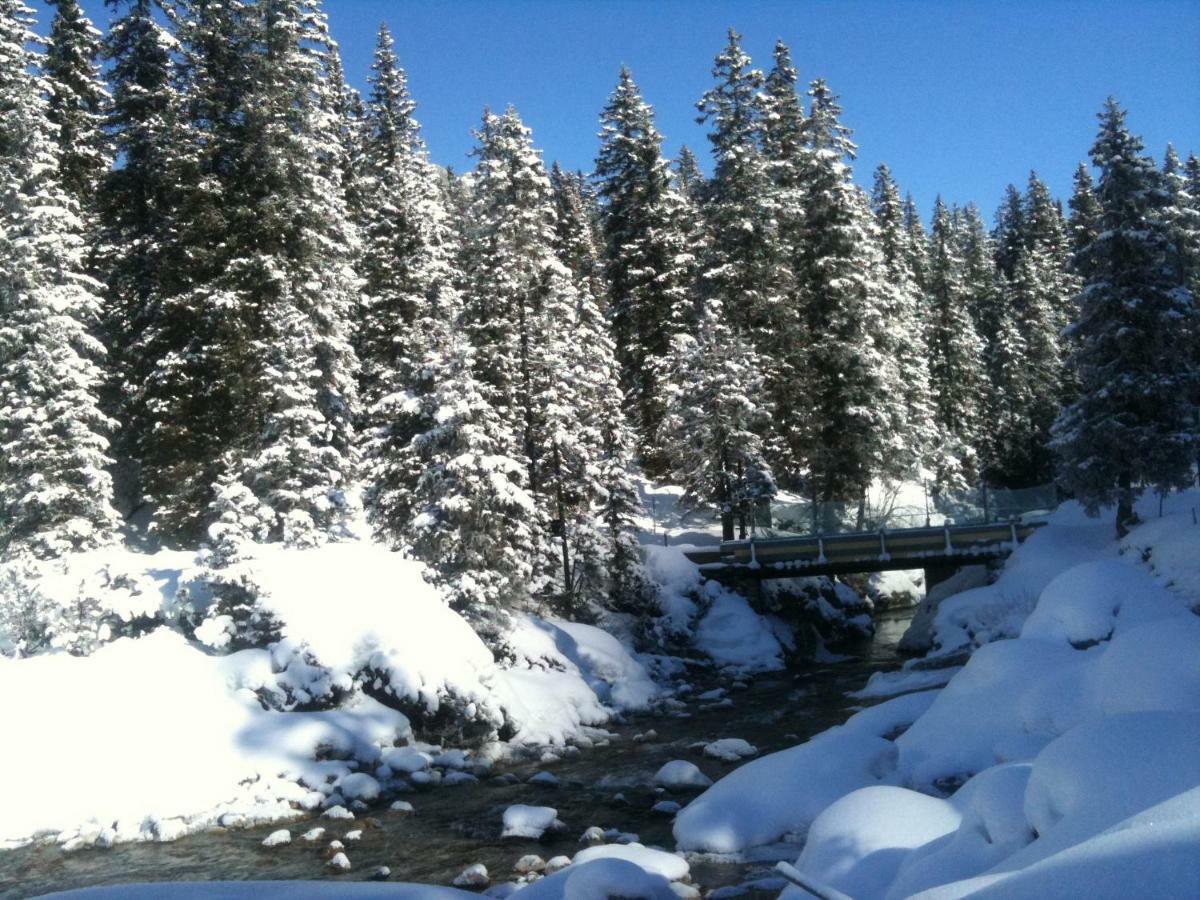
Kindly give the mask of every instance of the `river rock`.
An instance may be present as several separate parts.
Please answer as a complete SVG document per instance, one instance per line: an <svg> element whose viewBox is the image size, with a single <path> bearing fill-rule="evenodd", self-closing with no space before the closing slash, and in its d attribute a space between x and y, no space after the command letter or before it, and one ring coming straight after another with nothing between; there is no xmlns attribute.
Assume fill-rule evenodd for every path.
<svg viewBox="0 0 1200 900"><path fill-rule="evenodd" d="M281 829L271 833L260 843L265 847L273 847L290 843L291 841L291 833L286 829Z"/></svg>
<svg viewBox="0 0 1200 900"><path fill-rule="evenodd" d="M453 881L454 887L485 887L489 882L489 876L487 868L482 863L476 863L463 870Z"/></svg>
<svg viewBox="0 0 1200 900"><path fill-rule="evenodd" d="M411 747L399 747L385 750L382 756L382 762L395 772L409 774L427 769L433 763L433 757L429 754L417 750Z"/></svg>
<svg viewBox="0 0 1200 900"><path fill-rule="evenodd" d="M414 813L414 808L412 803L401 800L397 800L390 805L390 812L399 815L410 815Z"/></svg>
<svg viewBox="0 0 1200 900"><path fill-rule="evenodd" d="M334 856L330 858L326 864L327 867L336 872L345 872L350 870L351 864L345 853L341 852L337 852Z"/></svg>
<svg viewBox="0 0 1200 900"><path fill-rule="evenodd" d="M354 814L351 811L340 805L335 805L324 811L323 816L330 819L339 820L351 820L355 818Z"/></svg>
<svg viewBox="0 0 1200 900"><path fill-rule="evenodd" d="M368 874L367 879L371 881L385 881L389 879L391 875L391 871L389 867L385 866L378 866Z"/></svg>
<svg viewBox="0 0 1200 900"><path fill-rule="evenodd" d="M527 783L545 787L558 787L560 783L559 779L551 773L546 771L541 771L529 778Z"/></svg>
<svg viewBox="0 0 1200 900"><path fill-rule="evenodd" d="M352 801L364 801L368 802L377 800L381 792L380 784L375 778L368 774L361 772L356 772L342 778L337 786L344 797Z"/></svg>
<svg viewBox="0 0 1200 900"><path fill-rule="evenodd" d="M464 771L455 770L449 772L443 777L442 784L445 786L452 786L466 784L477 783L479 779L474 775Z"/></svg>
<svg viewBox="0 0 1200 900"><path fill-rule="evenodd" d="M559 855L552 858L546 862L544 872L548 876L556 873L567 867L571 864L570 858L564 855Z"/></svg>
<svg viewBox="0 0 1200 900"><path fill-rule="evenodd" d="M514 865L513 870L519 874L524 875L534 872L543 872L546 867L546 863L540 856L533 854L522 856Z"/></svg>
<svg viewBox="0 0 1200 900"><path fill-rule="evenodd" d="M651 729L643 733L638 733L633 736L633 741L636 743L643 743L656 741L658 737L657 731Z"/></svg>
<svg viewBox="0 0 1200 900"><path fill-rule="evenodd" d="M558 830L566 826L557 818L557 810L549 807L538 807L518 804L508 807L503 814L502 821L503 825L501 839L540 839L547 830Z"/></svg>
<svg viewBox="0 0 1200 900"><path fill-rule="evenodd" d="M358 841L362 838L362 830L360 829L349 831L343 835L343 840L351 842Z"/></svg>
<svg viewBox="0 0 1200 900"><path fill-rule="evenodd" d="M302 836L302 840L309 842L315 842L321 839L325 833L325 828L321 827L315 827L306 832Z"/></svg>
<svg viewBox="0 0 1200 900"><path fill-rule="evenodd" d="M707 788L713 784L712 780L707 776L694 764L685 760L673 760L663 765L655 775L653 780L655 784L674 790L695 790Z"/></svg>
<svg viewBox="0 0 1200 900"><path fill-rule="evenodd" d="M725 738L710 743L705 746L703 752L705 756L728 762L734 762L741 759L757 755L758 749L746 741L738 738Z"/></svg>
<svg viewBox="0 0 1200 900"><path fill-rule="evenodd" d="M656 802L652 808L652 812L666 816L673 816L678 813L682 807L678 802L667 800Z"/></svg>
<svg viewBox="0 0 1200 900"><path fill-rule="evenodd" d="M579 843L586 844L592 846L603 844L605 841L605 833L603 829L597 826L591 826L580 836Z"/></svg>
<svg viewBox="0 0 1200 900"><path fill-rule="evenodd" d="M701 892L693 885L680 882L671 882L670 887L675 896L684 900L699 900L702 896Z"/></svg>
<svg viewBox="0 0 1200 900"><path fill-rule="evenodd" d="M467 766L467 755L465 751L459 750L447 750L434 757L432 761L432 765L447 769L462 770Z"/></svg>

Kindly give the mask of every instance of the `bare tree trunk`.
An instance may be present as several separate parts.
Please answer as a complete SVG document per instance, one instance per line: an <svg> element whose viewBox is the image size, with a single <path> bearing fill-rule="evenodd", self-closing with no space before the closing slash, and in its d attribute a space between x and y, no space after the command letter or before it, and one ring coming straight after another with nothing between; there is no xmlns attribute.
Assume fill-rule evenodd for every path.
<svg viewBox="0 0 1200 900"><path fill-rule="evenodd" d="M1120 491L1117 505L1116 524L1116 530L1118 538L1124 538L1129 532L1132 525L1136 523L1136 518L1133 508L1132 475L1127 469L1120 473L1118 481Z"/></svg>

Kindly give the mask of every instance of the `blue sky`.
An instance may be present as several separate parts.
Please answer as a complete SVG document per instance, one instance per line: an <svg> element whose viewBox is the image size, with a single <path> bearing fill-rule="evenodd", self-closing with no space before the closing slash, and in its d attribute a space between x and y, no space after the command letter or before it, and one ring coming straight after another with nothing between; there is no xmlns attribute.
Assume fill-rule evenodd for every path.
<svg viewBox="0 0 1200 900"><path fill-rule="evenodd" d="M350 80L363 89L378 24L387 20L409 77L430 152L437 162L464 170L482 108L516 105L546 157L570 168L590 169L597 148L597 117L616 80L619 65L628 64L656 114L670 154L683 142L706 157L705 129L695 122L695 102L711 82L712 58L724 44L726 27L738 28L757 67L767 68L776 37L789 43L803 82L823 76L839 96L860 148L857 178L866 185L877 162L887 161L903 190L911 191L927 217L937 193L954 202L976 201L990 218L1007 182L1022 184L1033 167L1065 201L1076 162L1084 158L1095 134L1095 115L1110 92L1128 108L1130 124L1157 159L1170 139L1182 153L1200 150L1200 0L961 0L836 0L718 2L714 0L325 0ZM108 19L100 0L84 0L100 26Z"/></svg>

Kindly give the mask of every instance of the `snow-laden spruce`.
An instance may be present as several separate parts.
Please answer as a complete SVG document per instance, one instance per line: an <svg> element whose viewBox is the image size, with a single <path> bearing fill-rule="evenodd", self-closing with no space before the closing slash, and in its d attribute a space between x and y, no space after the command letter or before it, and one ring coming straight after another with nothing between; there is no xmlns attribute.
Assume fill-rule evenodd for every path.
<svg viewBox="0 0 1200 900"><path fill-rule="evenodd" d="M100 315L99 285L86 274L81 222L58 177L60 157L41 84L32 73L41 60L32 50L31 11L22 3L10 0L0 6L0 101L4 108L0 130L0 562L28 554L41 558L102 545L110 540L118 522L112 503L108 434L115 425L99 408L104 348L93 332Z"/></svg>

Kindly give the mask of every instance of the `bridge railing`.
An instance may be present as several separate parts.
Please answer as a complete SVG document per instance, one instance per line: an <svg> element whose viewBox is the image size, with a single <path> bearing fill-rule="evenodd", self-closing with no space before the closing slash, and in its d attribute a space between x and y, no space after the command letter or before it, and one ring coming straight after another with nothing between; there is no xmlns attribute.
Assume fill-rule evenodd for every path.
<svg viewBox="0 0 1200 900"><path fill-rule="evenodd" d="M997 489L983 486L965 491L929 493L923 505L873 504L869 501L818 501L797 500L773 502L768 510L761 510L755 522L755 532L758 537L888 531L932 525L980 525L998 522L1042 520L1058 505L1057 489L1052 484L1020 489Z"/></svg>

